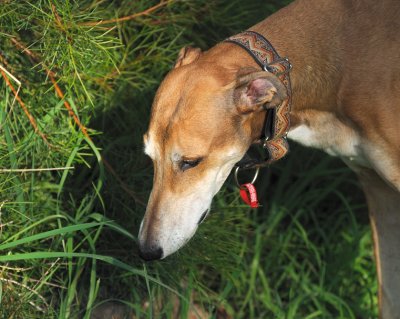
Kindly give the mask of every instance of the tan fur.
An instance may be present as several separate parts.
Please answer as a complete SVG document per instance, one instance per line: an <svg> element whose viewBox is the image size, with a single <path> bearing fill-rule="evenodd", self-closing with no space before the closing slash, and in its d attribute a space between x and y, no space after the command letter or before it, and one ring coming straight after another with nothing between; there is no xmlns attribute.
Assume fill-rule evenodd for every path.
<svg viewBox="0 0 400 319"><path fill-rule="evenodd" d="M289 58L294 67L291 73L292 91L291 131L289 137L305 145L322 149L333 155L341 156L360 176L368 202L374 236L380 288L381 319L400 318L400 210L400 40L400 1L393 0L298 0L250 29L264 35L281 55ZM252 142L259 137L264 119L264 113L254 105L243 112L243 101L238 90L243 84L238 82L244 70L259 69L253 59L241 48L231 43L222 43L203 53L194 49L181 51L176 68L171 71L161 85L154 102L149 130L146 136L146 150L153 158L155 169L154 186L139 238L142 248L161 246L170 253L182 246L196 229L193 218L198 219L201 214L200 210L209 204L236 160L240 159ZM184 158L190 159L203 158L198 166L184 171L178 168ZM279 87L272 79L265 96L269 99L278 96ZM191 230L182 235L187 224ZM250 80L244 82L245 91ZM250 78L258 76L250 72Z"/></svg>

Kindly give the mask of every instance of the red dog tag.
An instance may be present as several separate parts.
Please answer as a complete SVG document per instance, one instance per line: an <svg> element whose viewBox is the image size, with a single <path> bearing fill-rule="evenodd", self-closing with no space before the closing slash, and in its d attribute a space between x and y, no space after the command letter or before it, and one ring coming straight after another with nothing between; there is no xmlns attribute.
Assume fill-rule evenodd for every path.
<svg viewBox="0 0 400 319"><path fill-rule="evenodd" d="M258 199L256 189L254 185L250 183L241 184L240 195L244 202L252 208L256 208L259 207Z"/></svg>

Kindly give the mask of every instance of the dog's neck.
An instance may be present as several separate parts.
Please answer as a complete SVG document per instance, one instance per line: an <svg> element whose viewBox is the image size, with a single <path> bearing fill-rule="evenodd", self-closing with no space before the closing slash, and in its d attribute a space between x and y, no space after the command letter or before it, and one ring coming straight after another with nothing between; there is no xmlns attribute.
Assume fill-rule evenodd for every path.
<svg viewBox="0 0 400 319"><path fill-rule="evenodd" d="M291 78L293 95L292 106L292 123L296 126L297 118L302 119L301 110L314 109L332 111L336 104L336 98L337 86L339 82L341 60L340 51L335 49L338 45L340 34L335 35L332 33L341 32L336 28L339 17L334 14L341 11L334 8L338 6L337 1L317 1L315 8L312 1L300 1L294 3L256 25L251 29L264 35L273 45L280 55L288 57L294 67L291 73ZM302 12L302 15L296 14L290 14L286 11ZM333 13L327 17L326 12ZM322 18L325 23L320 23Z"/></svg>
<svg viewBox="0 0 400 319"><path fill-rule="evenodd" d="M338 67L338 57L332 56L334 43L317 39L321 38L331 38L325 34L331 34L334 29L335 18L329 17L331 21L318 28L314 25L313 21L317 22L321 18L313 9L309 15L300 21L283 21L285 17L293 17L297 16L283 13L287 10L296 10L300 12L306 12L311 10L298 10L292 4L250 29L263 35L267 38L282 57L288 57L293 66L290 76L292 85L292 100L291 125L292 129L308 121L307 111L316 109L331 112L335 108L337 87L333 87L339 84L338 78L340 73ZM210 60L222 59L225 66L239 70L242 67L250 66L259 67L245 50L235 45L227 43L221 43L206 53L210 55ZM263 123L263 118L255 117L254 130L260 130ZM302 2L296 2L296 6L303 5ZM281 28L282 24L286 27Z"/></svg>

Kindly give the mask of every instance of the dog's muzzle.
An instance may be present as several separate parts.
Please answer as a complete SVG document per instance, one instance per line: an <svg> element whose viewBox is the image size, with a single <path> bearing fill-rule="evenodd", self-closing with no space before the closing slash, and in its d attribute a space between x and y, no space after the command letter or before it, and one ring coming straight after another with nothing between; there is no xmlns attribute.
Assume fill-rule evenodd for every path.
<svg viewBox="0 0 400 319"><path fill-rule="evenodd" d="M209 213L210 209L208 209L204 211L200 218L198 222L198 226L199 225L205 220Z"/></svg>

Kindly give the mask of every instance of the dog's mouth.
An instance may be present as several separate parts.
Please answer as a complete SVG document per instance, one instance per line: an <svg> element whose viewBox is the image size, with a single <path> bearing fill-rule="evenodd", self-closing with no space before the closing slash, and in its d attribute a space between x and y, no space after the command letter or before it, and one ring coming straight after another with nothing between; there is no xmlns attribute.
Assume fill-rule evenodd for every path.
<svg viewBox="0 0 400 319"><path fill-rule="evenodd" d="M209 213L210 209L206 209L201 216L198 222L198 226L199 225L205 220Z"/></svg>

